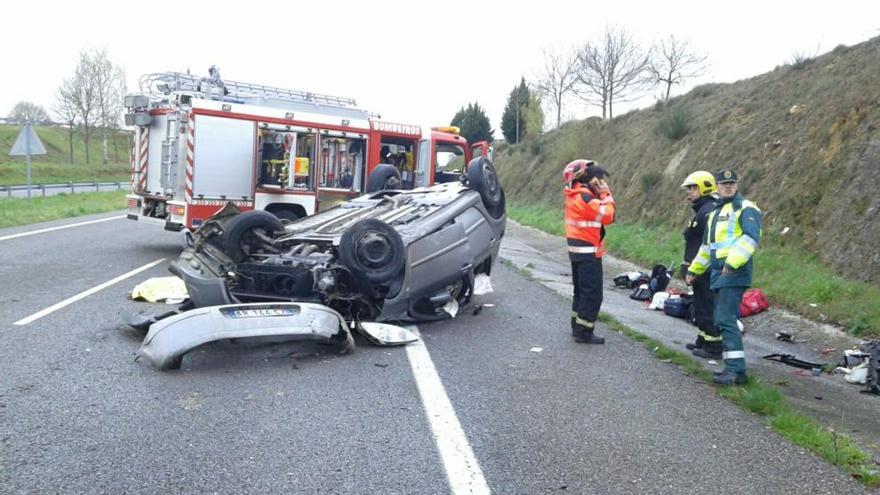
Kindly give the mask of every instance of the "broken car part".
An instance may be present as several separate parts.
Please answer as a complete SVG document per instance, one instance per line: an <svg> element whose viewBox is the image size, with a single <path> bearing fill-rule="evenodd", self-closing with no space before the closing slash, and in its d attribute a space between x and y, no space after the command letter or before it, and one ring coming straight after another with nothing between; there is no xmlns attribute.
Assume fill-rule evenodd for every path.
<svg viewBox="0 0 880 495"><path fill-rule="evenodd" d="M345 322L337 312L323 305L306 303L256 303L252 304L236 304L193 309L153 323L138 352L158 368L164 370L180 368L183 356L197 347L216 340L256 337L281 336L288 337L292 340L310 340L338 344L345 350L353 350L354 344L351 335L346 328Z"/></svg>
<svg viewBox="0 0 880 495"><path fill-rule="evenodd" d="M403 327L385 323L373 322L356 322L356 328L360 334L372 343L381 346L395 346L404 345L419 340L419 337L411 331Z"/></svg>

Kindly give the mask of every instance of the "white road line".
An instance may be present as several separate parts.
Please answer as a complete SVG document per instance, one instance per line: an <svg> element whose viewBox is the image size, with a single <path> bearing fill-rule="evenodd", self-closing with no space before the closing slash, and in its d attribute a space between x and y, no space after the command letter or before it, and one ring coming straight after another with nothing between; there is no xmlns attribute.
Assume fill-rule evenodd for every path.
<svg viewBox="0 0 880 495"><path fill-rule="evenodd" d="M88 221L71 224L43 229L4 236L0 237L0 241L22 237L48 232L85 225L92 224L125 218L127 215L120 215L111 217Z"/></svg>
<svg viewBox="0 0 880 495"><path fill-rule="evenodd" d="M155 266L164 261L164 257L159 259L101 284L78 294L22 319L14 323L14 325L26 325L42 317L52 313L75 302L139 273Z"/></svg>
<svg viewBox="0 0 880 495"><path fill-rule="evenodd" d="M491 492L475 456L469 444L424 342L421 340L408 344L405 348L431 429L446 472L448 481L453 495L475 494L474 495L490 494ZM418 335L418 328L412 325L411 330Z"/></svg>

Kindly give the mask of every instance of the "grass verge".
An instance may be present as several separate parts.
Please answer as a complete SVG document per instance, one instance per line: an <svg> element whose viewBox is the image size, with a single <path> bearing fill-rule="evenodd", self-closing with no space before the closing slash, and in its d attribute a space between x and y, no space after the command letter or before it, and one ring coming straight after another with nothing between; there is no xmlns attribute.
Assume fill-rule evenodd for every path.
<svg viewBox="0 0 880 495"><path fill-rule="evenodd" d="M124 191L66 194L28 199L22 198L0 199L0 228L9 227L78 216L124 209Z"/></svg>
<svg viewBox="0 0 880 495"><path fill-rule="evenodd" d="M718 393L723 397L732 401L748 412L764 417L771 428L792 443L813 452L853 477L866 486L874 488L880 487L880 473L871 456L863 451L844 435L824 428L815 421L796 412L777 389L765 385L758 379L750 378L747 384L735 387L719 388ZM627 326L605 313L601 313L599 319L615 331L619 332L640 343L658 359L674 363L689 374L710 383L713 375L694 359L683 353L670 349L660 342L644 335Z"/></svg>
<svg viewBox="0 0 880 495"><path fill-rule="evenodd" d="M773 302L817 321L840 324L854 335L863 337L880 335L880 288L872 285L842 278L815 257L795 247L784 245L776 235L765 235L755 257L755 277L753 286L761 288ZM678 265L683 255L683 241L679 230L663 226L617 223L608 229L606 244L610 252L616 256L646 266L660 263ZM519 203L508 205L508 215L516 221L555 235L564 235L561 209L547 203Z"/></svg>

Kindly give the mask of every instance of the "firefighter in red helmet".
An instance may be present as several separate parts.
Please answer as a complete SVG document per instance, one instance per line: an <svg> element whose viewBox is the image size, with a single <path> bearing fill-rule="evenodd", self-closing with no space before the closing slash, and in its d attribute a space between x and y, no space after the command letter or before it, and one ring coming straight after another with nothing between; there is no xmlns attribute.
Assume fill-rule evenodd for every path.
<svg viewBox="0 0 880 495"><path fill-rule="evenodd" d="M603 290L602 257L605 252L603 241L606 226L614 222L615 203L606 179L607 173L592 160L574 160L566 166L563 173L565 202L564 219L569 256L572 266L572 274L574 290L571 322L572 334L576 342L592 344L604 344L604 338L594 335L595 325L603 298Z"/></svg>

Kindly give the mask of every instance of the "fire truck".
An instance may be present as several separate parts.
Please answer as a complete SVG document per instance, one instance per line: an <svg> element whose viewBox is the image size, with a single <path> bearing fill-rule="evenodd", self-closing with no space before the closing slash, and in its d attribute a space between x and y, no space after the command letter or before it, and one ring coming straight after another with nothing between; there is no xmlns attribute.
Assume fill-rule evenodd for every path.
<svg viewBox="0 0 880 495"><path fill-rule="evenodd" d="M134 128L131 158L131 194L125 195L129 219L159 224L172 231L197 228L230 201L243 210L260 209L273 213L283 221L299 219L365 193L384 188L411 189L460 179L463 167L475 156L491 154L487 142L469 144L453 127L429 129L381 120L380 116L358 108L354 99L233 81L223 81L213 66L209 78L174 72L147 74L140 79L140 93L125 96L126 124Z"/></svg>

